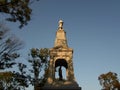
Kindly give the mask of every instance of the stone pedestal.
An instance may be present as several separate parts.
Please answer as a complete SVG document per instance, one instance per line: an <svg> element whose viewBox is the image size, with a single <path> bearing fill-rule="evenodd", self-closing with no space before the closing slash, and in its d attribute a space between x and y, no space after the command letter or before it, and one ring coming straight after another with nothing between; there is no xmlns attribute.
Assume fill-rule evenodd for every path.
<svg viewBox="0 0 120 90"><path fill-rule="evenodd" d="M73 81L61 80L55 79L57 80L54 80L52 84L46 83L45 86L38 90L82 90L80 86L79 88L79 84L78 86L77 82Z"/></svg>

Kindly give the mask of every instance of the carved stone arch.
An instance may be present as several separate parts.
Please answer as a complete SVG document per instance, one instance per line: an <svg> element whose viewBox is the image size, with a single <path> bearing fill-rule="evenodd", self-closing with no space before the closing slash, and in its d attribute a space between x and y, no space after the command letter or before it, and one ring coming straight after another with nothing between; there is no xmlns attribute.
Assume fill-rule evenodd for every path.
<svg viewBox="0 0 120 90"><path fill-rule="evenodd" d="M67 60L66 60L62 58L57 58L59 59L56 59L54 63L55 67L56 75L55 73L55 77L56 79L59 72L59 68L61 67L63 68L61 68L62 72L63 79L65 79L66 81L67 77L67 74L68 64ZM59 77L60 79L60 76Z"/></svg>
<svg viewBox="0 0 120 90"><path fill-rule="evenodd" d="M55 68L59 66L63 66L67 69L68 68L68 64L66 60L64 59L60 59L62 58L58 59L55 61Z"/></svg>

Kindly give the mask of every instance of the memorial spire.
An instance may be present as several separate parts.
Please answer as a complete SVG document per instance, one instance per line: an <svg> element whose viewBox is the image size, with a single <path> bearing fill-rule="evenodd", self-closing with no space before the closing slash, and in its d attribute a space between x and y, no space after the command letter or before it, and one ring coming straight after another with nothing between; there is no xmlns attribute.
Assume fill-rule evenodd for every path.
<svg viewBox="0 0 120 90"><path fill-rule="evenodd" d="M58 27L58 31L57 29L56 35L54 47L60 47L58 46L62 47L60 46L64 47L68 47L67 42L66 33L63 28L63 21L61 20L60 19L58 25L59 23Z"/></svg>

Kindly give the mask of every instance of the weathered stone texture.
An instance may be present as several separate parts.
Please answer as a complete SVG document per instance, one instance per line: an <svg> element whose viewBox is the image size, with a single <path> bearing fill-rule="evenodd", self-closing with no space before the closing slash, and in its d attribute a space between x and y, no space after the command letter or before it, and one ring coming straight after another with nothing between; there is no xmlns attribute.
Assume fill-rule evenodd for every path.
<svg viewBox="0 0 120 90"><path fill-rule="evenodd" d="M50 57L49 70L48 68L49 73L47 82L43 88L41 89L46 90L52 89L51 90L57 89L58 90L58 89L61 90L61 89L70 90L76 89L77 90L81 90L81 86L80 88L76 81L74 76L73 61L73 49L68 47L66 35L66 33L63 28L63 21L61 20L60 19L58 29L56 33L55 44L54 42L54 47L50 49ZM66 69L66 80L62 79L64 80L60 80L56 78L55 77L55 72L57 67L59 67L60 66L65 67Z"/></svg>

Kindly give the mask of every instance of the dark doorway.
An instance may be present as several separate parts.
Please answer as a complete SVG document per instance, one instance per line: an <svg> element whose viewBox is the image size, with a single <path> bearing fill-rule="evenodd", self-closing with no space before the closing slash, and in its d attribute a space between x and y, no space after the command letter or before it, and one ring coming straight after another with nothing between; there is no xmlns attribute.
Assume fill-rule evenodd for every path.
<svg viewBox="0 0 120 90"><path fill-rule="evenodd" d="M55 78L61 80L60 77L61 77L60 72L60 68L61 66L62 79L66 79L66 69L68 68L68 64L67 64L66 60L62 59L57 59L55 63L55 67L56 73L55 74Z"/></svg>

